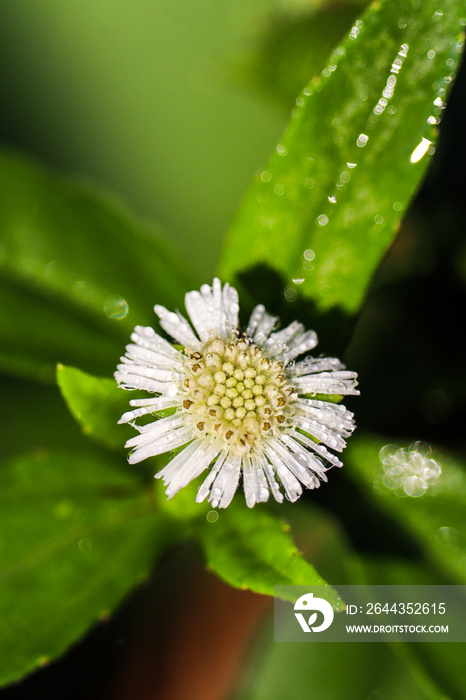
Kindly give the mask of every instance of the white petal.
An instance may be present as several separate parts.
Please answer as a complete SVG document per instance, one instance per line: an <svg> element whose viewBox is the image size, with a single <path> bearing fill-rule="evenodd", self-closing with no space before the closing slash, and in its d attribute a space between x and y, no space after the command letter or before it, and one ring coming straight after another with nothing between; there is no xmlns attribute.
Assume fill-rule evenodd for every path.
<svg viewBox="0 0 466 700"><path fill-rule="evenodd" d="M156 473L154 478L162 478L163 482L168 485L180 467L182 467L195 452L200 448L202 448L203 438L196 438L172 459L163 469Z"/></svg>
<svg viewBox="0 0 466 700"><path fill-rule="evenodd" d="M295 454L290 451L287 446L280 441L280 439L274 439L272 442L273 448L278 455L280 456L284 463L297 479L309 489L319 487L319 481L315 474L308 467L310 461L307 454L305 456L300 450Z"/></svg>
<svg viewBox="0 0 466 700"><path fill-rule="evenodd" d="M171 360L175 362L179 360L180 354L170 343L155 332L153 328L149 327L136 326L131 336L132 341L143 348L150 350Z"/></svg>
<svg viewBox="0 0 466 700"><path fill-rule="evenodd" d="M295 365L293 372L294 376L298 376L326 371L345 370L345 366L336 358L324 357L320 358L306 357Z"/></svg>
<svg viewBox="0 0 466 700"><path fill-rule="evenodd" d="M282 459L273 448L273 442L269 442L265 444L265 451L282 483L288 499L292 502L296 501L302 493L302 488L300 483L296 477L292 473Z"/></svg>
<svg viewBox="0 0 466 700"><path fill-rule="evenodd" d="M272 333L264 344L264 348L267 352L268 356L272 358L280 359L288 353L294 337L297 335L302 336L304 329L304 327L300 322L294 321L287 327L278 332Z"/></svg>
<svg viewBox="0 0 466 700"><path fill-rule="evenodd" d="M256 344L260 346L266 341L274 327L278 319L272 316L265 311L265 307L261 305L256 306L251 315L249 323L246 331L246 335L253 339Z"/></svg>
<svg viewBox="0 0 466 700"><path fill-rule="evenodd" d="M357 384L357 374L346 370L339 370L331 372L322 372L318 374L310 374L297 377L292 379L292 383L300 393L336 395L358 395L359 391L355 388Z"/></svg>
<svg viewBox="0 0 466 700"><path fill-rule="evenodd" d="M341 467L343 466L343 462L335 455L326 448L323 444L317 443L301 433L296 431L291 434L295 439L305 445L310 449L317 453L321 457L330 463L332 466Z"/></svg>
<svg viewBox="0 0 466 700"><path fill-rule="evenodd" d="M299 398L293 403L293 407L298 411L300 415L308 416L311 420L316 420L322 424L336 431L344 437L348 437L353 432L355 425L353 418L353 413L347 409L344 405L309 399Z"/></svg>
<svg viewBox="0 0 466 700"><path fill-rule="evenodd" d="M191 428L182 427L167 434L166 433L148 442L142 441L129 455L128 460L130 464L135 464L149 457L155 456L181 447L189 442L193 439L193 433ZM139 438L145 437L140 434Z"/></svg>
<svg viewBox="0 0 466 700"><path fill-rule="evenodd" d="M283 495L280 491L279 486L275 479L274 475L274 471L271 465L264 456L261 456L261 464L264 471L271 491L274 497L277 502L282 503L283 501Z"/></svg>
<svg viewBox="0 0 466 700"><path fill-rule="evenodd" d="M240 475L241 459L241 455L233 455L230 453L220 469L212 485L209 500L212 504L212 508L224 508L229 505L236 491L238 484Z"/></svg>
<svg viewBox="0 0 466 700"><path fill-rule="evenodd" d="M130 390L139 389L148 391L154 393L163 394L168 397L174 397L178 392L178 375L175 373L168 373L167 375L162 375L152 368L127 361L119 365L117 371L114 376L118 383L122 388ZM167 376L167 381L162 380L163 376ZM172 379L168 380L169 374Z"/></svg>
<svg viewBox="0 0 466 700"><path fill-rule="evenodd" d="M289 344L289 350L286 354L284 360L289 361L300 355L313 349L318 343L317 335L314 331L310 330L294 338Z"/></svg>
<svg viewBox="0 0 466 700"><path fill-rule="evenodd" d="M265 311L265 307L262 305L257 305L253 310L246 331L246 335L252 338L259 322L263 315Z"/></svg>
<svg viewBox="0 0 466 700"><path fill-rule="evenodd" d="M223 289L223 306L226 317L226 328L227 334L237 330L238 326L239 302L237 290L226 283ZM216 279L214 281L214 289L216 281L220 286L220 281Z"/></svg>
<svg viewBox="0 0 466 700"><path fill-rule="evenodd" d="M325 466L322 461L312 454L301 444L291 436L285 433L280 435L279 440L284 443L289 450L294 453L300 463L317 474L322 480L327 481L327 478L325 473L329 467Z"/></svg>
<svg viewBox="0 0 466 700"><path fill-rule="evenodd" d="M200 487L196 496L196 502L200 503L204 501L207 496L209 495L211 486L221 468L226 460L228 456L228 452L224 449L218 456L216 461L211 470L204 481Z"/></svg>
<svg viewBox="0 0 466 700"><path fill-rule="evenodd" d="M172 475L168 483L166 494L170 499L190 482L201 474L212 462L219 453L218 442L214 440L209 440L204 438L194 442L198 443L195 450L191 455L182 465L171 471ZM164 480L167 485L167 476Z"/></svg>
<svg viewBox="0 0 466 700"><path fill-rule="evenodd" d="M293 417L293 422L295 426L300 428L320 441L335 450L341 452L347 444L340 434L326 427L321 425L318 421L309 419L298 414Z"/></svg>
<svg viewBox="0 0 466 700"><path fill-rule="evenodd" d="M160 436L165 436L169 437L170 433L173 431L186 426L186 419L185 415L176 412L174 415L159 419L145 425L133 425L139 431L139 435L137 435L126 442L125 447L128 448L135 447L155 440Z"/></svg>
<svg viewBox="0 0 466 700"><path fill-rule="evenodd" d="M191 321L199 337L203 343L207 341L211 331L220 325L220 320L216 312L212 301L210 305L206 304L206 299L197 291L193 291L186 294L185 299L185 305Z"/></svg>
<svg viewBox="0 0 466 700"><path fill-rule="evenodd" d="M170 398L160 397L152 399L145 399L131 400L130 405L139 407L134 410L124 413L118 422L120 424L132 422L139 417L145 415L155 413L162 410L179 406L179 402Z"/></svg>
<svg viewBox="0 0 466 700"><path fill-rule="evenodd" d="M168 382L169 383L178 381L180 374L179 372L169 370L141 362L134 361L125 357L121 357L121 363L117 367L118 371L123 372L128 372L149 378L164 383Z"/></svg>
<svg viewBox="0 0 466 700"><path fill-rule="evenodd" d="M261 461L256 457L251 457L245 454L242 459L243 475L243 484L247 506L251 508L258 502L264 502L268 500L269 496L269 489L266 478L263 471Z"/></svg>
<svg viewBox="0 0 466 700"><path fill-rule="evenodd" d="M190 319L202 341L206 343L211 331L216 331L222 338L227 338L230 332L237 329L239 308L237 291L225 283L223 290L219 279L214 278L212 288L208 285L202 285L200 292L193 291L186 294L185 303Z"/></svg>
<svg viewBox="0 0 466 700"><path fill-rule="evenodd" d="M126 357L130 360L135 362L141 364L167 370L168 369L180 371L182 368L181 353L177 353L177 356L170 356L163 354L157 350L151 350L135 344L126 345Z"/></svg>
<svg viewBox="0 0 466 700"><path fill-rule="evenodd" d="M114 373L115 378L119 386L128 390L137 390L135 389L145 390L154 393L163 394L168 397L174 397L178 391L177 383L173 382L159 382L151 378L140 376L142 375L134 370L136 366L122 365L123 369Z"/></svg>
<svg viewBox="0 0 466 700"><path fill-rule="evenodd" d="M168 311L164 306L156 305L154 308L155 313L159 316L160 324L164 330L180 344L192 350L199 350L203 345L195 335L189 324L181 314Z"/></svg>

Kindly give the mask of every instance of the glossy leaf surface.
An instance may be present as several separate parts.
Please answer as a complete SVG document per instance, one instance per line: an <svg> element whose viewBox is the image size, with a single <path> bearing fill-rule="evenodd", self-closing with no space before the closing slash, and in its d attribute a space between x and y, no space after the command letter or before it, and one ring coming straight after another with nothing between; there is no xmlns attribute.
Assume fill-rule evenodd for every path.
<svg viewBox="0 0 466 700"><path fill-rule="evenodd" d="M123 413L129 409L129 393L119 388L114 378L105 378L95 377L75 368L58 365L57 370L57 382L64 398L73 416L81 426L84 434L89 435L109 447L122 448L127 438L135 433L126 426L118 425L118 421Z"/></svg>
<svg viewBox="0 0 466 700"><path fill-rule="evenodd" d="M267 595L274 595L274 585L322 585L322 596L340 610L343 604L337 593L324 581L311 564L307 562L298 550L289 533L289 529L279 517L258 508L250 509L237 501L219 515L218 520L206 524L201 534L201 540L204 548L207 566L221 578L231 585Z"/></svg>
<svg viewBox="0 0 466 700"><path fill-rule="evenodd" d="M355 312L362 302L371 277L395 235L404 211L418 187L434 148L437 128L464 42L461 37L464 3L454 0L386 0L374 4L357 20L346 38L335 50L320 78L310 83L297 99L291 121L270 159L250 188L228 234L220 268L224 278L235 278L241 273L264 264L279 273L291 296L297 292L311 299L322 311L338 305L347 313Z"/></svg>
<svg viewBox="0 0 466 700"><path fill-rule="evenodd" d="M466 581L466 571L464 565L466 554L466 472L463 465L451 455L434 450L424 455L422 446L388 446L379 439L361 438L357 436L350 443L346 453L345 467L349 476L375 499L379 507L391 515L420 544L428 558L460 583Z"/></svg>
<svg viewBox="0 0 466 700"><path fill-rule="evenodd" d="M0 642L0 683L12 682L60 655L100 619L106 619L129 591L150 573L158 556L173 536L174 528L158 515L151 494L142 490L135 473L125 468L124 459L119 462L91 452L78 453L64 452L54 454L45 452L34 456L20 457L3 464L0 470L1 535L0 540L0 612L2 623Z"/></svg>
<svg viewBox="0 0 466 700"><path fill-rule="evenodd" d="M110 198L94 192L93 188L60 180L38 166L3 152L0 156L0 189L2 193L2 206L0 210L1 245L0 250L0 300L6 311L0 331L1 350L0 361L6 370L43 379L50 379L50 368L57 362L79 365L93 371L110 372L122 351L134 324L154 324L153 305L158 302L172 307L182 303L184 293L191 288L192 280L180 258L154 228L133 217L120 205Z"/></svg>

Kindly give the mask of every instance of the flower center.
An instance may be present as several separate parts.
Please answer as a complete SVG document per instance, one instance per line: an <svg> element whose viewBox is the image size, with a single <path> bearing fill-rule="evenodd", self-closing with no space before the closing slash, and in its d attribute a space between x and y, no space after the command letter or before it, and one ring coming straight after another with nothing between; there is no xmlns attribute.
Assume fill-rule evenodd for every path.
<svg viewBox="0 0 466 700"><path fill-rule="evenodd" d="M183 402L183 407L192 418L196 431L201 435L211 435L222 440L228 449L238 454L245 454L255 447L265 435L276 434L285 424L291 411L290 404L294 390L287 380L283 363L268 359L263 351L248 338L234 336L226 341L213 332L199 352L186 351L190 355L184 363L185 374L184 387L186 397Z"/></svg>

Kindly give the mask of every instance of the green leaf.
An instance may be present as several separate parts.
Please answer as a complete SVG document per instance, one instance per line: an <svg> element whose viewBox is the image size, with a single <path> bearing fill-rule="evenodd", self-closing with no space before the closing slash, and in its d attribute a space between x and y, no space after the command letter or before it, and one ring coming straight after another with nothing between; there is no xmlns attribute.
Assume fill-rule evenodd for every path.
<svg viewBox="0 0 466 700"><path fill-rule="evenodd" d="M466 581L466 570L464 564L466 557L466 468L460 462L447 453L434 450L431 456L442 470L438 477L423 478L422 472L412 472L416 467L415 449L404 446L404 452L397 453L394 446L392 463L384 467L378 453L386 444L378 438L356 437L351 440L345 455L346 474L373 496L380 508L391 515L419 544L430 561L459 583ZM391 467L394 471L386 473ZM426 464L430 470L432 465Z"/></svg>
<svg viewBox="0 0 466 700"><path fill-rule="evenodd" d="M82 436L76 422L63 407L63 400L57 387L52 385L45 384L4 375L0 377L2 397L0 404L0 421L2 437L2 458L46 448L61 449L73 449L77 446L82 445ZM25 417L27 411L27 430L25 430Z"/></svg>
<svg viewBox="0 0 466 700"><path fill-rule="evenodd" d="M292 644L273 642L273 629L269 629L262 640L262 646L253 651L253 659L250 672L243 681L241 690L233 695L233 700L281 700L291 696L295 698L317 698L321 700L361 700L366 698L424 700L442 700L440 695L425 694L418 686L402 663L396 659L385 644L335 643ZM296 624L292 617L290 624Z"/></svg>
<svg viewBox="0 0 466 700"><path fill-rule="evenodd" d="M426 169L436 136L438 121L459 60L464 41L461 37L464 2L452 0L383 0L372 5L355 24L348 37L337 47L321 77L310 84L299 97L289 125L269 161L250 188L227 237L220 268L222 277L230 279L264 264L281 274L284 283L312 300L321 311L337 306L350 313L358 310L374 271L395 235L401 218Z"/></svg>
<svg viewBox="0 0 466 700"><path fill-rule="evenodd" d="M317 75L321 72L331 51L340 40L367 3L367 0L349 1L342 2L316 3L309 2L297 10L296 6L288 8L284 4L258 25L259 34L254 38L252 51L233 68L232 75L233 79L250 86L255 90L260 90L264 95L283 106L289 111L293 104L296 96L309 81L310 77Z"/></svg>
<svg viewBox="0 0 466 700"><path fill-rule="evenodd" d="M127 438L135 434L127 425L118 425L119 420L123 413L129 410L129 393L118 387L115 379L95 377L75 368L57 365L57 382L63 397L67 404L73 416L81 426L84 434L93 437L108 447L117 448L122 448Z"/></svg>
<svg viewBox="0 0 466 700"><path fill-rule="evenodd" d="M136 219L114 200L95 191L91 187L60 180L37 166L10 154L0 153L0 189L2 193L0 220L2 243L0 250L0 301L6 310L0 329L0 363L6 370L42 379L49 379L52 367L58 362L79 365L94 372L110 373L132 328L137 324L154 324L153 305L158 302L172 307L180 304L186 291L192 288L193 280L168 244L156 229Z"/></svg>
<svg viewBox="0 0 466 700"><path fill-rule="evenodd" d="M391 645L392 650L409 669L412 675L425 690L429 697L441 699L447 698L463 698L466 694L466 678L464 672L464 650L462 644L437 641L410 643L398 642ZM431 567L405 560L388 558L384 559L377 557L372 559L366 556L360 556L357 561L357 578L351 582L355 584L378 585L444 585L450 583ZM461 599L457 599L456 605L461 605Z"/></svg>
<svg viewBox="0 0 466 700"><path fill-rule="evenodd" d="M62 654L96 622L107 617L133 587L150 573L155 559L173 539L177 530L156 511L152 493L142 489L135 472L122 467L121 463L95 452L77 453L65 452L53 454L45 451L37 455L21 457L3 465L0 471L0 507L2 515L0 523L0 578L1 582L0 613L2 621L0 683L7 683L22 677L27 673Z"/></svg>
<svg viewBox="0 0 466 700"><path fill-rule="evenodd" d="M224 511L218 514L218 519L207 520L200 531L201 542L204 549L207 566L218 576L232 586L242 589L248 589L261 594L274 595L274 586L295 585L322 585L322 596L338 609L342 609L343 605L338 593L321 578L312 565L305 560L296 547L285 523L276 516L257 507L252 510L237 501Z"/></svg>

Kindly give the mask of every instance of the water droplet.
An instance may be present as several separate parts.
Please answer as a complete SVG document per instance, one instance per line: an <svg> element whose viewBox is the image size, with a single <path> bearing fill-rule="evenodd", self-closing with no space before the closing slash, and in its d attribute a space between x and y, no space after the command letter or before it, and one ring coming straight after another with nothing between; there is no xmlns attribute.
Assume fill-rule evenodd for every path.
<svg viewBox="0 0 466 700"><path fill-rule="evenodd" d="M398 27L402 29L406 28L407 24L405 19L404 18L400 18L398 22Z"/></svg>
<svg viewBox="0 0 466 700"><path fill-rule="evenodd" d="M300 96L297 98L296 99L296 105L299 106L303 106L304 104L304 98Z"/></svg>
<svg viewBox="0 0 466 700"><path fill-rule="evenodd" d="M357 163L355 163L347 162L347 167L351 169L356 167Z"/></svg>
<svg viewBox="0 0 466 700"><path fill-rule="evenodd" d="M379 458L382 464L392 464L393 455L399 450L398 445L386 445L379 451Z"/></svg>
<svg viewBox="0 0 466 700"><path fill-rule="evenodd" d="M334 196L329 196L328 199L329 202L335 204L337 202L336 197L336 196L332 195Z"/></svg>
<svg viewBox="0 0 466 700"><path fill-rule="evenodd" d="M290 302L294 302L297 298L297 294L296 290L292 287L291 286L287 286L284 290L284 296L286 301Z"/></svg>
<svg viewBox="0 0 466 700"><path fill-rule="evenodd" d="M216 522L217 521L219 516L217 511L213 510L212 510L207 513L206 518L207 522L212 523Z"/></svg>
<svg viewBox="0 0 466 700"><path fill-rule="evenodd" d="M126 317L128 313L128 305L126 301L123 297L117 295L113 295L106 298L104 305L104 309L105 313L108 317L116 320L120 320Z"/></svg>
<svg viewBox="0 0 466 700"><path fill-rule="evenodd" d="M328 221L328 217L326 215L322 214L317 217L316 222L318 225L323 226L327 225Z"/></svg>
<svg viewBox="0 0 466 700"><path fill-rule="evenodd" d="M458 533L456 529L452 527L447 526L443 526L438 529L436 533L436 537L440 543L449 546L456 546L458 539Z"/></svg>
<svg viewBox="0 0 466 700"><path fill-rule="evenodd" d="M410 446L408 450L392 445L385 446L379 453L379 457L384 466L384 472L383 482L386 487L395 491L398 496L405 496L418 497L423 495L429 487L437 482L442 471L439 463L432 459L430 446L424 443L417 442Z"/></svg>
<svg viewBox="0 0 466 700"><path fill-rule="evenodd" d="M393 205L393 210L398 211L400 211L402 208L402 204L399 202L395 202Z"/></svg>
<svg viewBox="0 0 466 700"><path fill-rule="evenodd" d="M304 186L309 189L312 189L314 186L314 180L310 178L306 178L304 182Z"/></svg>
<svg viewBox="0 0 466 700"><path fill-rule="evenodd" d="M364 147L366 144L369 138L366 134L361 133L358 138L356 143L358 147Z"/></svg>
<svg viewBox="0 0 466 700"><path fill-rule="evenodd" d="M309 261L310 261L314 260L315 256L315 252L311 249L306 249L308 250L305 250L303 255L306 260Z"/></svg>
<svg viewBox="0 0 466 700"><path fill-rule="evenodd" d="M92 541L88 538L81 538L83 539L79 540L78 546L81 551L86 552L90 551L92 547Z"/></svg>
<svg viewBox="0 0 466 700"><path fill-rule="evenodd" d="M427 485L423 479L417 476L411 476L404 480L404 489L407 495L413 497L420 497L425 493L427 489Z"/></svg>
<svg viewBox="0 0 466 700"><path fill-rule="evenodd" d="M271 174L267 171L263 171L261 174L261 180L265 182L269 182L271 179Z"/></svg>
<svg viewBox="0 0 466 700"><path fill-rule="evenodd" d="M361 20L357 20L354 25L351 29L349 35L349 37L353 40L357 38L362 26L362 22Z"/></svg>
<svg viewBox="0 0 466 700"><path fill-rule="evenodd" d="M296 460L301 466L306 467L309 465L309 459L304 452L299 452L294 455Z"/></svg>
<svg viewBox="0 0 466 700"><path fill-rule="evenodd" d="M279 155L284 156L288 153L288 150L286 146L282 144L278 144L276 147L276 151Z"/></svg>
<svg viewBox="0 0 466 700"><path fill-rule="evenodd" d="M416 147L413 151L410 158L411 163L416 163L420 161L424 156L427 152L431 143L431 141L423 137L420 143Z"/></svg>
<svg viewBox="0 0 466 700"><path fill-rule="evenodd" d="M427 54L427 56L429 59L433 59L435 56L436 55L434 50L430 50Z"/></svg>
<svg viewBox="0 0 466 700"><path fill-rule="evenodd" d="M275 193L278 195L283 195L285 191L285 187L281 184L277 184L274 189Z"/></svg>
<svg viewBox="0 0 466 700"><path fill-rule="evenodd" d="M303 283L304 283L305 279L303 278L293 278L293 280L292 280L294 284L299 285Z"/></svg>

